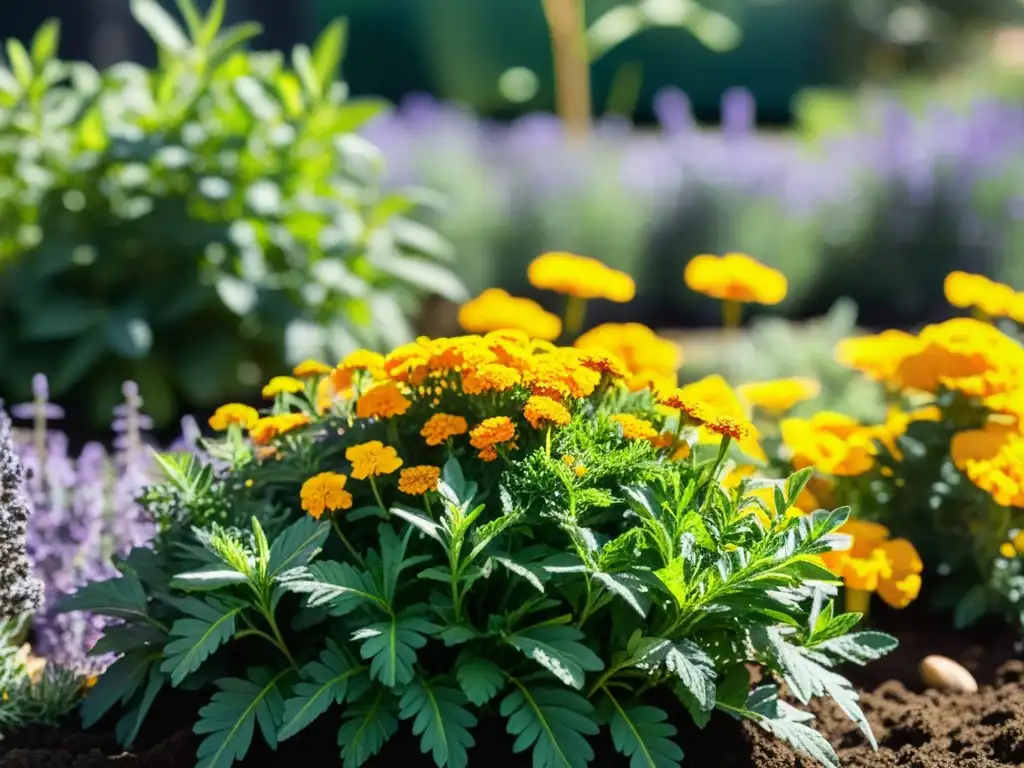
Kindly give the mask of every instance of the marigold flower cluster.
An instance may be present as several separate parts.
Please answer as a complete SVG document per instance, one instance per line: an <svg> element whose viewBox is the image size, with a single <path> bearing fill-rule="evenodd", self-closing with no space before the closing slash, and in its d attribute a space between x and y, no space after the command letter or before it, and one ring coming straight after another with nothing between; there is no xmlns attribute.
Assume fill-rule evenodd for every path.
<svg viewBox="0 0 1024 768"><path fill-rule="evenodd" d="M830 570L842 578L848 592L847 609L865 612L870 593L877 593L882 600L894 608L903 608L918 597L922 581L923 562L913 544L905 539L889 539L889 529L880 524L851 518L838 532L851 538L851 545L848 549L823 553L820 557ZM852 590L854 600L849 599Z"/></svg>
<svg viewBox="0 0 1024 768"><path fill-rule="evenodd" d="M634 281L628 274L614 269L596 259L563 252L550 252L540 255L529 264L527 276L531 285L539 289L548 290L582 299L603 299L619 303L629 302L634 298L636 290Z"/></svg>
<svg viewBox="0 0 1024 768"><path fill-rule="evenodd" d="M787 279L782 273L757 261L748 255L737 253L728 253L723 256L699 255L690 260L684 271L684 283L692 290L723 301L739 303L757 303L765 305L776 305L785 298L788 288Z"/></svg>

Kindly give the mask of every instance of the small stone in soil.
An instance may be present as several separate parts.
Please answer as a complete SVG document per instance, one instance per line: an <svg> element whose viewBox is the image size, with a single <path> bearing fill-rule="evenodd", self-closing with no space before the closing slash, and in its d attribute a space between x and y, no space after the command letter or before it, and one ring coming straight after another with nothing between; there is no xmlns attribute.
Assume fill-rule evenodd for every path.
<svg viewBox="0 0 1024 768"><path fill-rule="evenodd" d="M926 686L943 692L957 694L969 694L978 692L978 685L975 679L968 670L953 660L943 656L931 655L922 660L919 669L922 681Z"/></svg>

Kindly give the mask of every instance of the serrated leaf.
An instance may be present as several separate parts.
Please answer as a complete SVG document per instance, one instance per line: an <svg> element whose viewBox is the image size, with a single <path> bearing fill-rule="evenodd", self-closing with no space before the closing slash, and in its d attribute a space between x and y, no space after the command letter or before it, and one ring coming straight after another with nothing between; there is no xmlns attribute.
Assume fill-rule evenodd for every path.
<svg viewBox="0 0 1024 768"><path fill-rule="evenodd" d="M267 570L267 578L271 580L275 579L285 572L307 564L320 552L330 531L330 522L318 522L311 517L304 516L288 527L277 536L270 548L269 559Z"/></svg>
<svg viewBox="0 0 1024 768"><path fill-rule="evenodd" d="M358 768L372 757L378 754L384 745L397 731L398 721L394 713L394 700L389 691L383 688L377 688L366 698L346 708L343 717L343 723L338 732L338 741L344 768Z"/></svg>
<svg viewBox="0 0 1024 768"><path fill-rule="evenodd" d="M83 728L88 728L97 722L113 707L118 703L126 704L138 691L157 656L150 651L142 650L129 652L116 661L102 674L97 682L85 697L81 708Z"/></svg>
<svg viewBox="0 0 1024 768"><path fill-rule="evenodd" d="M671 738L677 734L677 729L667 721L669 716L660 708L642 705L624 706L606 691L606 699L612 704L613 712L609 725L615 749L630 760L630 768L678 768L683 757L683 751Z"/></svg>
<svg viewBox="0 0 1024 768"><path fill-rule="evenodd" d="M849 662L861 665L880 658L894 650L898 645L897 639L885 633L874 631L864 631L836 637L816 644L812 648L818 652L823 652Z"/></svg>
<svg viewBox="0 0 1024 768"><path fill-rule="evenodd" d="M208 734L198 746L196 768L226 768L235 762L243 760L248 752L257 722L269 747L276 748L278 727L284 707L283 700L277 687L279 682L291 670L285 670L274 675L262 668L249 669L247 679L228 678L214 682L219 690L199 712L199 720L192 730L197 734Z"/></svg>
<svg viewBox="0 0 1024 768"><path fill-rule="evenodd" d="M507 719L506 731L515 738L512 752L517 754L532 748L532 764L534 768L584 768L594 757L594 752L586 737L596 735L599 731L592 705L582 696L570 690L540 685L527 685L516 680L516 687L500 704L500 714Z"/></svg>
<svg viewBox="0 0 1024 768"><path fill-rule="evenodd" d="M278 741L284 741L307 727L334 703L341 704L348 698L353 699L363 692L360 687L352 685L353 679L366 670L348 655L344 653L333 639L328 638L318 660L305 665L301 671L302 680L293 687L292 696L285 701L282 725L278 733Z"/></svg>
<svg viewBox="0 0 1024 768"><path fill-rule="evenodd" d="M814 719L809 713L802 712L779 700L775 686L760 686L752 691L741 714L757 723L775 737L787 742L797 750L829 768L840 768L840 763L834 750L824 736L805 723Z"/></svg>
<svg viewBox="0 0 1024 768"><path fill-rule="evenodd" d="M593 572L592 577L611 592L623 600L642 617L646 617L650 605L650 601L646 594L647 586L637 578L627 573L617 573Z"/></svg>
<svg viewBox="0 0 1024 768"><path fill-rule="evenodd" d="M441 533L443 530L440 525L424 515L415 511L406 509L399 507L392 507L389 512L394 516L406 521L431 538L439 542L444 542Z"/></svg>
<svg viewBox="0 0 1024 768"><path fill-rule="evenodd" d="M658 643L650 648L643 663L655 665L672 674L692 695L699 708L706 712L713 708L716 698L715 680L716 676L714 662L702 648L695 643L685 638L675 642L664 639L658 639Z"/></svg>
<svg viewBox="0 0 1024 768"><path fill-rule="evenodd" d="M416 661L416 650L426 645L428 636L437 633L441 628L422 618L400 615L389 620L375 623L353 632L352 639L361 642L360 653L362 658L370 661L370 677L389 687L408 684L414 677L413 665Z"/></svg>
<svg viewBox="0 0 1024 768"><path fill-rule="evenodd" d="M416 677L401 696L399 718L403 720L413 719L412 731L415 736L420 736L420 748L423 753L431 753L437 768L466 768L468 761L467 749L474 746L475 742L469 730L477 724L477 718L466 708L467 700L460 690L443 685L430 683Z"/></svg>
<svg viewBox="0 0 1024 768"><path fill-rule="evenodd" d="M176 603L188 612L189 617L176 620L171 629L171 638L163 649L166 657L160 668L162 672L170 673L172 686L177 686L191 673L198 669L205 660L230 639L235 630L236 618L243 608L237 606L233 607L212 597L202 601L195 598L186 598Z"/></svg>
<svg viewBox="0 0 1024 768"><path fill-rule="evenodd" d="M574 627L557 624L543 624L517 631L505 638L508 643L548 670L564 683L578 689L582 689L585 681L585 672L603 670L604 664L593 651L578 641L585 637L584 633Z"/></svg>
<svg viewBox="0 0 1024 768"><path fill-rule="evenodd" d="M130 569L126 569L121 578L89 583L63 599L57 606L57 612L85 611L106 616L128 620L153 621L148 614L148 605L146 593L139 579Z"/></svg>
<svg viewBox="0 0 1024 768"><path fill-rule="evenodd" d="M220 564L214 564L196 570L178 574L171 579L170 586L180 589L191 591L203 591L219 589L223 587L245 583L249 580L244 574Z"/></svg>
<svg viewBox="0 0 1024 768"><path fill-rule="evenodd" d="M383 608L385 604L376 593L376 588L369 573L357 569L349 564L332 561L321 561L311 565L292 580L288 580L287 587L290 591L307 595L307 604L308 608L329 607L332 616L342 616L354 610L366 600Z"/></svg>
<svg viewBox="0 0 1024 768"><path fill-rule="evenodd" d="M488 702L501 691L505 683L505 677L500 668L492 661L481 658L476 658L456 664L456 677L463 692L474 705L481 706Z"/></svg>
<svg viewBox="0 0 1024 768"><path fill-rule="evenodd" d="M493 557L492 560L498 563L512 573L526 580L533 588L542 593L546 590L541 580L536 571L529 566L524 565L506 557Z"/></svg>
<svg viewBox="0 0 1024 768"><path fill-rule="evenodd" d="M689 713L695 724L700 729L705 728L711 718L713 710L703 710L696 698L690 690L681 683L677 683L673 688L673 692Z"/></svg>
<svg viewBox="0 0 1024 768"><path fill-rule="evenodd" d="M115 727L115 735L119 744L126 749L133 744L157 696L167 682L167 676L154 665L149 668L148 680L137 703L119 721Z"/></svg>

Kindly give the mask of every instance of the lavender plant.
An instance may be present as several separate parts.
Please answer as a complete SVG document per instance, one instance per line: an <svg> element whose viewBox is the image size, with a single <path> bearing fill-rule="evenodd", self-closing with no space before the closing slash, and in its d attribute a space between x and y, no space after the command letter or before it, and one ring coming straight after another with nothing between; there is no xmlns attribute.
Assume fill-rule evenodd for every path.
<svg viewBox="0 0 1024 768"><path fill-rule="evenodd" d="M96 441L85 445L77 458L71 455L67 436L49 426L64 416L62 409L49 401L48 381L41 373L33 379L34 401L13 407L14 417L32 422L14 443L29 474L26 487L31 516L27 534L27 554L45 589L48 605L37 613L33 623L36 652L56 664L89 674L101 671L111 660L107 655L89 656L89 652L106 625L100 617L87 614L58 614L51 609L60 596L74 591L82 584L114 575L113 559L149 542L156 528L136 501L143 487L152 481L152 460L144 435L152 423L142 411L142 400L133 381L123 384L124 403L115 408L113 426L116 435L112 454Z"/></svg>

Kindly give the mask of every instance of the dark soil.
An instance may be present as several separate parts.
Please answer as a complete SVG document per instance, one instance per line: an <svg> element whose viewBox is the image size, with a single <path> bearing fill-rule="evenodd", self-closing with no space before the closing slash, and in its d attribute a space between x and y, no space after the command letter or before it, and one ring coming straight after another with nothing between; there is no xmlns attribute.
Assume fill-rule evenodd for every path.
<svg viewBox="0 0 1024 768"><path fill-rule="evenodd" d="M873 751L853 724L834 705L814 703L810 708L818 717L818 726L833 743L845 768L1001 768L1024 765L1024 661L1014 658L1013 635L1003 624L988 625L969 632L953 632L946 617L929 615L923 608L899 612L880 610L874 618L875 625L900 637L901 645L895 653L866 667L846 670L862 692L861 702L879 743L878 753ZM195 765L196 740L188 722L202 702L183 694L160 701L133 753L122 753L110 732L81 733L71 721L62 728L35 728L8 739L0 748L0 768L184 768ZM682 717L678 741L687 753L685 765L701 768L810 768L816 766L753 725L717 716L703 732ZM275 755L268 751L257 732L245 765L340 765L335 739L337 725L325 716L297 738L282 744ZM982 687L976 695L950 696L922 689L916 670L919 660L932 653L954 658L970 670ZM475 765L485 760L494 768L529 768L530 756L511 756L511 740L498 722L482 722L475 732L477 747L469 753ZM377 768L394 765L428 768L434 761L419 755L418 740L404 729L369 766ZM609 740L603 739L593 745L597 756L592 768L624 768L628 762L616 755Z"/></svg>

